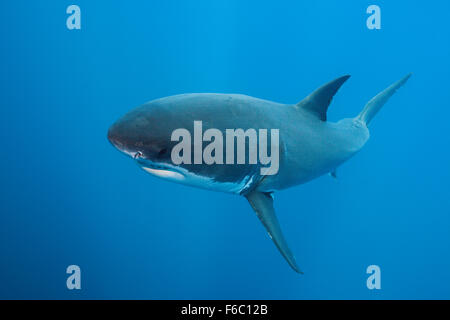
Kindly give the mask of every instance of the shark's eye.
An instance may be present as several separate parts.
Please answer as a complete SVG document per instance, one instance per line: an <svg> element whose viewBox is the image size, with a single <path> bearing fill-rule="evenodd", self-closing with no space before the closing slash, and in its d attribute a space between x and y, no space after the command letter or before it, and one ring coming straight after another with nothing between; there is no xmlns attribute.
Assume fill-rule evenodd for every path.
<svg viewBox="0 0 450 320"><path fill-rule="evenodd" d="M134 159L138 159L143 157L143 156L142 152L138 151L137 151L134 156Z"/></svg>
<svg viewBox="0 0 450 320"><path fill-rule="evenodd" d="M167 153L167 149L165 148L164 148L160 150L158 154L159 158L160 157Z"/></svg>

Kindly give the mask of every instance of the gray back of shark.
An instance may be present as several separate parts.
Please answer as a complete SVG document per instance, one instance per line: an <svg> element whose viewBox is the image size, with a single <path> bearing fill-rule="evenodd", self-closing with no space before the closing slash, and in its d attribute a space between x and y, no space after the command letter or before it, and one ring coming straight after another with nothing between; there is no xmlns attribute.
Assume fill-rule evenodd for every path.
<svg viewBox="0 0 450 320"><path fill-rule="evenodd" d="M110 127L107 137L115 147L134 158L143 169L160 177L177 182L197 187L239 194L245 196L268 232L271 238L291 267L297 272L302 273L281 231L273 206L273 192L307 182L326 173L331 173L334 177L336 168L359 151L369 138L368 125L375 115L400 86L404 85L410 74L383 91L369 101L357 117L349 119L344 119L336 123L328 122L326 114L332 98L349 76L343 76L324 85L295 105L282 104L238 94L186 94L157 99L131 111ZM185 128L192 131L194 121L202 121L202 130L217 129L225 134L226 129L279 129L279 169L276 175L260 175L261 164L183 164L173 165L170 152L177 142L171 139L172 132L179 128ZM223 149L224 157L227 149Z"/></svg>

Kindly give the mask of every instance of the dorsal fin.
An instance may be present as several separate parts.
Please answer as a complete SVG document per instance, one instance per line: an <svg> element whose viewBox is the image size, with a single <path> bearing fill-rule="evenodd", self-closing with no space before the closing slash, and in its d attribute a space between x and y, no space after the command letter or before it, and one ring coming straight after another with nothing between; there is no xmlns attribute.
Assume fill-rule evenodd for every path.
<svg viewBox="0 0 450 320"><path fill-rule="evenodd" d="M309 111L318 117L321 121L326 121L327 117L327 110L330 103L333 97L342 85L351 75L345 75L334 80L324 85L317 89L296 105L297 106Z"/></svg>

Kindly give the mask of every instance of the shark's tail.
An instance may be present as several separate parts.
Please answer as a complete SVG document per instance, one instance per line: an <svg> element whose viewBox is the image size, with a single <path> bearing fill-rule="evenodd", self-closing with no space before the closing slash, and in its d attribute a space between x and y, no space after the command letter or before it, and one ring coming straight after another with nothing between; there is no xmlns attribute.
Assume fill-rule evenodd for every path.
<svg viewBox="0 0 450 320"><path fill-rule="evenodd" d="M393 84L378 94L369 101L361 112L357 117L357 119L363 122L368 126L372 119L382 107L395 92L399 88L408 80L411 75L411 73L406 76Z"/></svg>

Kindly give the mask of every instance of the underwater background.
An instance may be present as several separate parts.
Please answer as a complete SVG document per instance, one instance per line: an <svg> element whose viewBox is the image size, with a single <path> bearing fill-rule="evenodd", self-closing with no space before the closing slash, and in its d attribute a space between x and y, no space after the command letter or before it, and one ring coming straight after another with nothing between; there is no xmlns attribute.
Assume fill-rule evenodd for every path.
<svg viewBox="0 0 450 320"><path fill-rule="evenodd" d="M450 89L449 1L174 1L29 1L19 0L0 3L0 83L0 133L1 141L0 174L0 298L7 299L450 299ZM170 183L148 175L110 145L106 138L107 128L128 110L156 98L187 92L241 93L282 103L296 103L319 86L343 74L353 75L334 97L328 113L330 122L357 115L370 98L411 71L413 77L391 98L371 124L371 138L362 151L338 169L338 180L326 175L306 184L276 193L275 206L281 226L304 275L294 273L270 240L245 198ZM81 290L66 289L66 267L73 264L81 266ZM67 7L73 3L81 7L81 30L66 29ZM368 30L366 8L373 3L381 8L381 30ZM366 285L368 265L381 267L381 290L369 290Z"/></svg>

